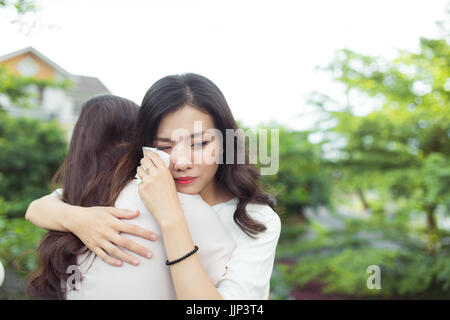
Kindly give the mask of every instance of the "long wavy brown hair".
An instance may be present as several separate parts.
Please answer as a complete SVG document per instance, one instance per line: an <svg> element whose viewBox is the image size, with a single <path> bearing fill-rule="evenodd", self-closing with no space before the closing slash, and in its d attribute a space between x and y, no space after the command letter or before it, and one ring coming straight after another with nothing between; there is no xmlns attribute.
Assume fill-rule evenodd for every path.
<svg viewBox="0 0 450 320"><path fill-rule="evenodd" d="M223 94L217 86L210 80L198 74L188 73L187 74L167 76L159 80L147 91L140 108L135 127L136 136L130 147L130 151L121 160L117 169L112 188L113 194L118 193L129 180L133 178L143 156L142 146L154 146L157 130L162 119L168 114L177 110L185 105L189 105L209 114L213 119L216 128L221 131L223 137L226 137L226 129L239 129ZM222 153L223 161L219 165L215 177L219 184L239 199L233 218L236 224L250 237L266 230L265 226L251 218L245 210L248 203L266 204L275 209L276 201L274 197L268 193L264 192L259 183L259 173L255 165L249 163L248 148L245 149L245 163L240 165L237 161L237 151L239 140L243 136L236 136L234 140L234 160L232 164L226 163L227 154L225 149Z"/></svg>
<svg viewBox="0 0 450 320"><path fill-rule="evenodd" d="M138 110L138 105L126 99L111 95L100 95L90 99L83 104L80 115L74 128L66 158L54 176L52 182L63 187L62 200L68 204L85 207L96 206L113 206L120 191L115 194L111 194L114 173L120 160L128 150L126 146L133 140L133 130ZM28 276L27 287L27 293L30 298L59 299L65 299L65 283L70 275L66 273L68 266L77 264L77 255L87 252L88 248L73 234L69 232L49 231L42 239L37 249L38 261L37 268Z"/></svg>

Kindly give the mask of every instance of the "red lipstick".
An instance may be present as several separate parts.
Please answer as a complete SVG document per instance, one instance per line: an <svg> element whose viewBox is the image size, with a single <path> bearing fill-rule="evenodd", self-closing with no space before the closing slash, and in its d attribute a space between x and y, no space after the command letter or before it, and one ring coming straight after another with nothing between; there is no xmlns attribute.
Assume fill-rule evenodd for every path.
<svg viewBox="0 0 450 320"><path fill-rule="evenodd" d="M186 185L191 183L195 181L196 178L194 177L179 177L181 178L177 178L176 177L175 182L179 184Z"/></svg>

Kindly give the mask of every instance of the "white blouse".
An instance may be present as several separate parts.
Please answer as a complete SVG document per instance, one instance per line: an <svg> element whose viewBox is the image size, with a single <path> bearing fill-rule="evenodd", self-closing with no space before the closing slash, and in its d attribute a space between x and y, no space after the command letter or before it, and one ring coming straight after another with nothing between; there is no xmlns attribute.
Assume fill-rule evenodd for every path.
<svg viewBox="0 0 450 320"><path fill-rule="evenodd" d="M276 248L279 238L281 230L281 222L279 217L273 209L267 205L255 204L247 204L246 209L248 215L258 221L263 223L267 229L263 232L256 235L256 239L253 239L246 235L233 220L233 216L239 199L235 197L229 201L212 206L218 215L226 230L233 238L237 245L226 265L227 271L222 277L216 286L224 300L233 299L263 300L268 299L270 288L270 280L274 263Z"/></svg>
<svg viewBox="0 0 450 320"><path fill-rule="evenodd" d="M159 225L144 205L138 193L138 185L132 180L121 192L115 204L117 208L140 210L140 214L135 219L126 219L125 221L155 232L160 238L156 241L151 241L134 235L122 233L122 235L150 249L153 254L151 259L140 257L140 264L136 266L126 263L119 267L112 266L104 262L93 254L86 253L78 256L78 275L82 276L82 281L77 281L74 270L70 270L71 280L78 284L79 288L66 282L66 299L108 299L134 299L173 300L177 298L174 288L169 266L164 264L167 258ZM215 212L199 195L190 195L178 193L180 201L193 241L199 248L197 254L206 272L213 283L216 285L226 271L226 265L236 245L233 239L225 230ZM120 248L126 252L134 254L125 249Z"/></svg>
<svg viewBox="0 0 450 320"><path fill-rule="evenodd" d="M236 197L226 202L209 207L202 199L199 203L206 204L215 215L216 220L212 219L212 224L204 220L205 215L199 215L197 220L189 218L189 211L186 205L191 196L178 193L194 243L200 247L197 253L206 271L215 284L216 288L225 300L232 299L264 300L268 299L270 288L270 280L274 263L276 249L281 229L281 222L279 217L268 205L248 204L246 210L250 217L264 224L267 230L256 235L256 239L252 239L244 233L232 218L239 200ZM116 207L135 210L140 209L140 215L129 222L158 233L160 241L152 242L142 238L126 234L123 235L149 248L153 253L153 257L149 259L141 258L140 266L133 266L125 263L120 267L111 266L96 258L89 270L84 269L91 263L81 261L83 257L79 257L83 271L83 280L81 284L81 290L67 290L67 299L176 299L169 267L163 263L167 258L162 241L161 233L158 224L144 206L138 195L136 184L130 184L123 190L116 203ZM216 226L214 221L221 221L221 228ZM196 201L202 198L197 195Z"/></svg>

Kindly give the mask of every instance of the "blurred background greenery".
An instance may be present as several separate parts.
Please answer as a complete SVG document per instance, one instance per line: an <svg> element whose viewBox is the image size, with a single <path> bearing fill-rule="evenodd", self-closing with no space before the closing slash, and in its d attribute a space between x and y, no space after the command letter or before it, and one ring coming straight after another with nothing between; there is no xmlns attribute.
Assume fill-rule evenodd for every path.
<svg viewBox="0 0 450 320"><path fill-rule="evenodd" d="M279 191L278 197L284 225L277 257L276 275L273 282L277 298L327 298L450 298L450 233L448 212L450 204L450 46L445 39L421 39L419 53L403 51L392 62L341 49L327 67L321 69L334 75L334 79L343 84L346 96L358 92L381 102L377 109L365 115L357 115L359 105L348 104L340 105L331 97L319 92L311 94L309 102L320 116L315 130L308 132L296 132L280 131L280 169L278 175L263 177L267 184ZM381 290L367 289L368 265L378 265L381 270ZM321 141L314 144L308 142L308 135L318 135ZM284 288L278 294L277 287Z"/></svg>
<svg viewBox="0 0 450 320"><path fill-rule="evenodd" d="M450 298L450 90L450 46L446 37L441 39L420 38L420 52L399 51L397 59L390 60L360 54L347 49L337 51L333 60L326 67L318 67L317 71L331 74L336 82L341 83L343 94L348 98L345 104L324 92L311 92L307 104L317 121L313 130L295 131L274 123L260 127L279 129L279 169L276 175L262 176L262 181L267 190L277 195L277 210L282 220L282 230L271 285L271 299L385 299ZM10 116L0 105L0 258L7 271L5 283L0 288L0 298L24 298L24 276L35 266L36 260L32 251L45 231L33 226L23 218L30 201L50 192L50 180L68 150L64 131L55 120L48 121ZM56 86L60 84L20 77L0 68L0 93L27 107L30 86ZM367 267L378 265L381 271L381 289L369 289ZM378 108L362 114L360 105L351 99L354 94L377 102ZM18 11L26 10L30 2L17 1ZM6 3L0 0L0 10Z"/></svg>

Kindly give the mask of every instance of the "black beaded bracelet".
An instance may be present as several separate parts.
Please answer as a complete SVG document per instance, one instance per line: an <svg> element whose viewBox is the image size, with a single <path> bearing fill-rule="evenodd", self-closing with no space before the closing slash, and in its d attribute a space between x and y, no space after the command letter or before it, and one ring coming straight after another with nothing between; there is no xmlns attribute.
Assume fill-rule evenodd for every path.
<svg viewBox="0 0 450 320"><path fill-rule="evenodd" d="M177 259L170 262L167 259L166 261L166 265L172 265L185 259L193 254L199 249L198 246L195 245L195 248L193 250L182 257Z"/></svg>

